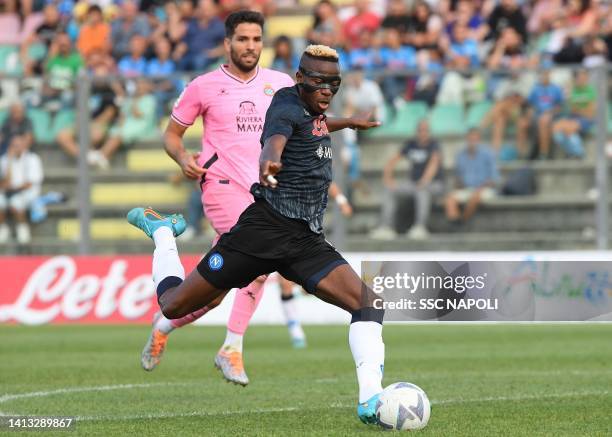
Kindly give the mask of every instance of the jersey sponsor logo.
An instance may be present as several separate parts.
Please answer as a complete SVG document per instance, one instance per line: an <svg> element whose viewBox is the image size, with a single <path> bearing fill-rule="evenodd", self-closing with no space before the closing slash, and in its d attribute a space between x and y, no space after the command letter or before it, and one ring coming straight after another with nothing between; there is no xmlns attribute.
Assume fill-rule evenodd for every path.
<svg viewBox="0 0 612 437"><path fill-rule="evenodd" d="M325 120L320 118L318 118L313 120L313 127L312 134L318 137L323 137L321 136L329 135L329 133Z"/></svg>
<svg viewBox="0 0 612 437"><path fill-rule="evenodd" d="M263 128L264 120L259 113L254 102L250 101L242 101L239 105L238 115L236 117L237 130L239 133L246 132L262 132Z"/></svg>
<svg viewBox="0 0 612 437"><path fill-rule="evenodd" d="M315 153L319 159L324 159L322 158L328 159L332 159L332 150L330 146L326 146L320 145L319 146L315 152Z"/></svg>
<svg viewBox="0 0 612 437"><path fill-rule="evenodd" d="M264 89L264 94L267 96L273 96L275 92L271 84L265 84Z"/></svg>
<svg viewBox="0 0 612 437"><path fill-rule="evenodd" d="M213 253L210 257L208 261L208 265L211 270L213 271L217 271L221 269L223 267L224 261L223 257L218 253Z"/></svg>

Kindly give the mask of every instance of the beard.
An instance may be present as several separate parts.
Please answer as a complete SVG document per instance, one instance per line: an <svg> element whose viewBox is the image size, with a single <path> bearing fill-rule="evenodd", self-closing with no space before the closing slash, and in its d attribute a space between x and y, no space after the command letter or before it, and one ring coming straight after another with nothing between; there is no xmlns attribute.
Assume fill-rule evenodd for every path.
<svg viewBox="0 0 612 437"><path fill-rule="evenodd" d="M238 69L244 73L247 73L253 70L258 64L259 60L259 56L256 57L256 61L251 65L245 64L241 58L234 49L230 49L230 57L232 62Z"/></svg>

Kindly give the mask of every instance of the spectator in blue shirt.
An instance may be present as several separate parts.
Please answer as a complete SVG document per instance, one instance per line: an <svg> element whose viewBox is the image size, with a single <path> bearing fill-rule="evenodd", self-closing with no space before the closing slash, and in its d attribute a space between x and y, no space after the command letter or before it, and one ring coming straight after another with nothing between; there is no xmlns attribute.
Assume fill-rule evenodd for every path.
<svg viewBox="0 0 612 437"><path fill-rule="evenodd" d="M453 30L453 40L450 44L447 55L449 63L456 68L469 67L478 67L480 64L478 49L478 44L476 40L469 38L469 30L467 26L461 23L455 23Z"/></svg>
<svg viewBox="0 0 612 437"><path fill-rule="evenodd" d="M299 57L293 53L293 48L291 39L284 35L279 35L274 42L274 59L271 66L272 69L285 72L292 75L297 71L299 64Z"/></svg>
<svg viewBox="0 0 612 437"><path fill-rule="evenodd" d="M170 58L171 54L171 44L167 39L162 37L155 44L155 57L148 61L145 74L152 77L154 93L156 100L157 115L160 119L167 110L166 105L175 95L176 90L180 87L180 80L163 77L174 74L176 67L174 61Z"/></svg>
<svg viewBox="0 0 612 437"><path fill-rule="evenodd" d="M519 121L517 125L517 141L519 145L519 149L525 149L527 141L528 131L532 123L536 124L540 159L547 159L549 155L550 146L552 134L552 125L555 118L560 112L564 101L563 91L560 87L550 82L550 70L544 70L541 74L539 83L536 84L529 95L527 101L529 109L526 113Z"/></svg>
<svg viewBox="0 0 612 437"><path fill-rule="evenodd" d="M417 64L416 53L415 49L409 46L402 46L401 41L401 33L395 28L389 28L384 31L384 45L379 50L379 57L382 67L388 70L397 70L401 72L404 70L416 69ZM405 73L396 75L385 75L382 81L382 88L385 99L389 104L394 104L394 109L403 102L402 96L406 94L406 85L408 77Z"/></svg>
<svg viewBox="0 0 612 437"><path fill-rule="evenodd" d="M446 216L455 226L470 219L476 211L478 206L482 200L488 200L495 196L495 188L499 182L500 178L495 155L491 149L481 143L480 132L475 128L471 128L467 135L467 147L456 155L455 164L456 187L447 197L445 203ZM466 204L462 212L460 204Z"/></svg>
<svg viewBox="0 0 612 437"><path fill-rule="evenodd" d="M124 0L121 6L120 18L112 21L111 32L112 50L112 54L115 59L120 59L128 55L130 51L131 41L135 35L140 35L148 39L151 33L151 29L146 17L138 12L138 6L136 2L132 0Z"/></svg>
<svg viewBox="0 0 612 437"><path fill-rule="evenodd" d="M134 35L130 42L130 55L122 58L118 64L118 69L121 75L128 77L137 77L142 76L146 73L147 62L144 56L144 54L147 48L147 42L146 38L140 35Z"/></svg>
<svg viewBox="0 0 612 437"><path fill-rule="evenodd" d="M223 42L225 35L225 30L223 22L217 16L217 7L212 0L200 0L194 18L189 21L187 25L187 30L182 41L177 47L176 52L178 57L181 58L178 64L178 69L182 71L200 71L205 70L210 67L224 55Z"/></svg>
<svg viewBox="0 0 612 437"><path fill-rule="evenodd" d="M359 39L360 43L358 48L351 49L349 56L349 64L351 69L355 68L359 68L367 72L367 71L379 66L380 62L378 51L375 47L375 36L372 31L364 29L361 33Z"/></svg>

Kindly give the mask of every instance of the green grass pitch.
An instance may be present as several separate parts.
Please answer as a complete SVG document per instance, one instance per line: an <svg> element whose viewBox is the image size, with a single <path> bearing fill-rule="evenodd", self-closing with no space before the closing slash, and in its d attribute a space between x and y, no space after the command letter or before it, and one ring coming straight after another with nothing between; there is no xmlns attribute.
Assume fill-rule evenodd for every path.
<svg viewBox="0 0 612 437"><path fill-rule="evenodd" d="M251 384L244 388L225 383L213 366L213 356L225 336L223 327L187 327L172 334L162 364L152 373L143 372L139 363L140 352L150 329L143 326L67 326L33 327L0 326L0 411L4 414L77 416L76 435L188 436L261 436L314 435L327 436L380 435L384 431L361 424L355 414L357 384L345 326L306 326L309 344L306 350L292 350L284 327L252 326L245 339L245 361ZM437 325L386 325L384 332L386 346L385 385L401 380L418 383L428 394L433 406L429 425L419 436L612 436L612 324L528 325ZM59 431L56 435L74 435ZM22 432L7 435L28 435Z"/></svg>

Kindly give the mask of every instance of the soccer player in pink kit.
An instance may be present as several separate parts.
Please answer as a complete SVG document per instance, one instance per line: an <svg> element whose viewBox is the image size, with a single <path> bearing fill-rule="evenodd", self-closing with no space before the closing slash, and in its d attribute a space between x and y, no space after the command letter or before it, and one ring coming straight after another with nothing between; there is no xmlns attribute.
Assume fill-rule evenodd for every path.
<svg viewBox="0 0 612 437"><path fill-rule="evenodd" d="M276 90L294 85L293 79L287 74L259 67L258 62L263 45L262 36L264 19L261 14L251 11L241 11L232 14L225 20L226 36L224 43L229 62L213 71L198 77L191 82L176 101L164 137L167 152L180 166L184 174L191 179L199 179L202 189L202 202L208 219L219 236L232 228L243 211L254 201L249 191L252 184L258 181L258 162L261 149L259 142L267 110ZM227 380L244 385L249 384L242 362L242 337L261 297L265 276L237 292L229 321L226 340L215 358L215 363ZM152 333L143 351L141 363L145 370L152 370L158 364L166 344L168 335L173 329L193 322L219 304L220 300L181 319L169 320L159 313L155 317ZM182 145L183 133L201 116L205 128L201 153L191 156Z"/></svg>

